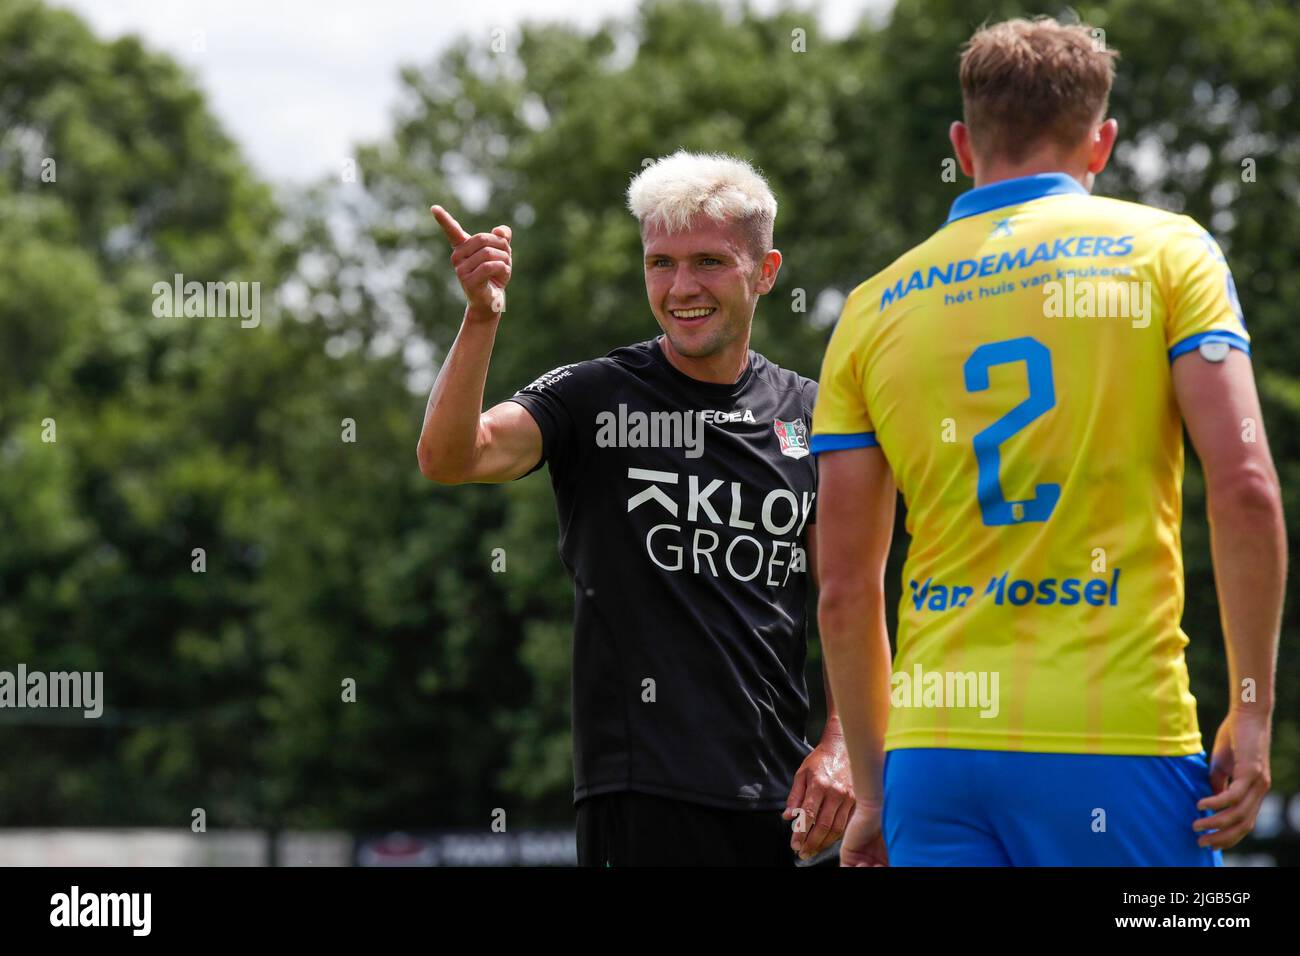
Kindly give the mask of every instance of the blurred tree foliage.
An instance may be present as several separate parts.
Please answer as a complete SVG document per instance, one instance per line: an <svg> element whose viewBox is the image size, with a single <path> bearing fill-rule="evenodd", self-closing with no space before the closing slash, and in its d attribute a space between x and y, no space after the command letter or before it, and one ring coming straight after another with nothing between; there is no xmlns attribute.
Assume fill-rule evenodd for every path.
<svg viewBox="0 0 1300 956"><path fill-rule="evenodd" d="M754 346L779 363L813 376L843 294L935 229L965 183L943 180L947 123L960 115L956 50L979 22L1025 13L1017 4L902 0L887 19L829 38L810 14L655 0L595 31L535 23L509 34L504 52L487 35L460 38L430 65L406 68L391 138L358 150L358 178L274 199L214 121L190 77L133 38L100 42L73 15L26 0L0 0L0 498L0 668L104 670L106 710L99 722L52 711L0 712L0 825L185 825L201 806L211 827L258 825L369 827L484 826L498 805L517 823L567 820L571 786L568 713L571 592L556 553L555 513L544 474L500 487L437 488L420 477L413 452L431 375L458 328L463 304L427 206L441 201L473 232L505 222L514 228L515 270L487 393L496 402L546 369L654 335L624 188L645 161L682 147L745 155L767 172L781 205L776 234L786 265L755 319ZM1263 0L1119 0L1077 8L1122 54L1112 105L1123 143L1097 191L1188 212L1216 233L1232 264L1252 334L1269 432L1286 493L1293 542L1300 517L1300 347L1287 304L1299 300L1300 200L1300 15ZM1190 666L1208 747L1228 697L1199 469L1190 461L1184 521ZM261 282L262 324L245 330L236 318L155 318L152 285L178 273L188 280ZM1273 769L1279 790L1300 789L1300 658L1289 618L1282 645ZM895 599L905 539L899 528L890 583ZM206 550L207 571L192 571L193 548ZM341 700L344 679L356 680L356 703ZM506 573L491 571L495 548L505 549ZM809 683L821 687L815 646ZM41 440L50 418L58 441Z"/></svg>

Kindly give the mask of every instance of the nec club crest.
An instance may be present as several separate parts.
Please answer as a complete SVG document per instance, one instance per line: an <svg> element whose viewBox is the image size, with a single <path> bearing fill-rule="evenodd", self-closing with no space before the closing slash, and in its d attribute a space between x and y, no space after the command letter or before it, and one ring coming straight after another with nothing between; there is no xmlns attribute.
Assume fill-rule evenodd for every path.
<svg viewBox="0 0 1300 956"><path fill-rule="evenodd" d="M807 429L802 419L798 419L788 422L777 419L774 422L774 430L779 441L781 453L789 457L797 459L805 457L809 454L809 444L807 434Z"/></svg>

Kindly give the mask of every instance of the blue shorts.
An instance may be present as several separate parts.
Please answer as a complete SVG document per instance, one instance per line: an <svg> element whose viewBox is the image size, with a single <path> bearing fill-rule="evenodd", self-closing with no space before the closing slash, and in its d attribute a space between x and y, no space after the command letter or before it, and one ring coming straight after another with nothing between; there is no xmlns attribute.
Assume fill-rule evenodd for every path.
<svg viewBox="0 0 1300 956"><path fill-rule="evenodd" d="M1192 821L1211 812L1198 810L1195 803L1212 793L1205 753L1179 757L1088 755L918 748L888 751L886 758L883 830L891 866L1222 866L1222 852L1196 845L1202 833L1192 830Z"/></svg>

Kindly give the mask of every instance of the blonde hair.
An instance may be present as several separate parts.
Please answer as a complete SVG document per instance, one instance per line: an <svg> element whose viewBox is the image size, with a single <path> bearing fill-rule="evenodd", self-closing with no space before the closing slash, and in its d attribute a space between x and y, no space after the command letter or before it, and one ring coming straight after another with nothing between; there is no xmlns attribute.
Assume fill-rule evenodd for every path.
<svg viewBox="0 0 1300 956"><path fill-rule="evenodd" d="M745 230L750 248L760 259L771 247L778 204L762 174L745 160L722 154L699 154L680 150L654 162L631 180L627 190L628 208L640 223L643 236L647 228L654 226L668 232L679 232L687 228L693 218L702 213L715 221L734 220Z"/></svg>
<svg viewBox="0 0 1300 956"><path fill-rule="evenodd" d="M1019 18L980 27L963 47L959 66L965 118L975 150L983 156L996 155L1016 163L1046 139L1066 149L1077 146L1104 116L1114 76L1115 51L1106 48L1102 32L1082 24L1064 25L1047 16L1028 20Z"/></svg>

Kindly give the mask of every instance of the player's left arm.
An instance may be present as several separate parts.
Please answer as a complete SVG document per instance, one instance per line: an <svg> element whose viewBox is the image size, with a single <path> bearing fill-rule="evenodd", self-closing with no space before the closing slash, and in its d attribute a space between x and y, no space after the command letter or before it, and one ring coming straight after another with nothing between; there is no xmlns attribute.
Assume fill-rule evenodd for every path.
<svg viewBox="0 0 1300 956"><path fill-rule="evenodd" d="M1200 846L1228 850L1251 832L1271 784L1270 751L1277 652L1286 587L1287 541L1281 489L1266 437L1250 359L1241 350L1233 350L1221 362L1207 361L1194 350L1174 360L1173 378L1180 408L1205 474L1212 557L1230 679L1227 714L1217 733L1210 762L1212 795L1197 802L1198 809L1214 812L1193 822Z"/></svg>
<svg viewBox="0 0 1300 956"><path fill-rule="evenodd" d="M796 773L783 817L795 823L790 847L803 859L809 859L841 838L853 811L854 799L848 755L823 656L822 674L827 706L827 719L819 742L805 759ZM814 587L818 587L816 524L809 524L805 544L809 571Z"/></svg>
<svg viewBox="0 0 1300 956"><path fill-rule="evenodd" d="M1193 220L1183 217L1161 247L1160 273L1166 304L1166 341L1172 363L1172 377L1180 412L1204 470L1211 549L1230 679L1228 712L1216 735L1209 768L1212 794L1198 801L1198 810L1211 812L1191 822L1200 846L1227 850L1245 837L1254 827L1260 807L1271 786L1270 754L1276 660L1286 586L1287 542L1281 490L1266 436L1249 353L1249 334L1226 259L1215 240Z"/></svg>
<svg viewBox="0 0 1300 956"><path fill-rule="evenodd" d="M826 701L827 717L822 736L823 740L829 734L842 740L842 731L823 654L821 668L824 693ZM810 575L815 591L820 590L820 581L818 573L816 525L809 525L806 546L807 558Z"/></svg>
<svg viewBox="0 0 1300 956"><path fill-rule="evenodd" d="M880 446L825 451L819 458L819 622L823 651L838 708L838 716L849 753L855 796L855 810L841 847L841 862L846 865L885 865L887 861L882 835L884 736L888 719L892 663L885 616L884 573L892 536L896 498L896 483Z"/></svg>

